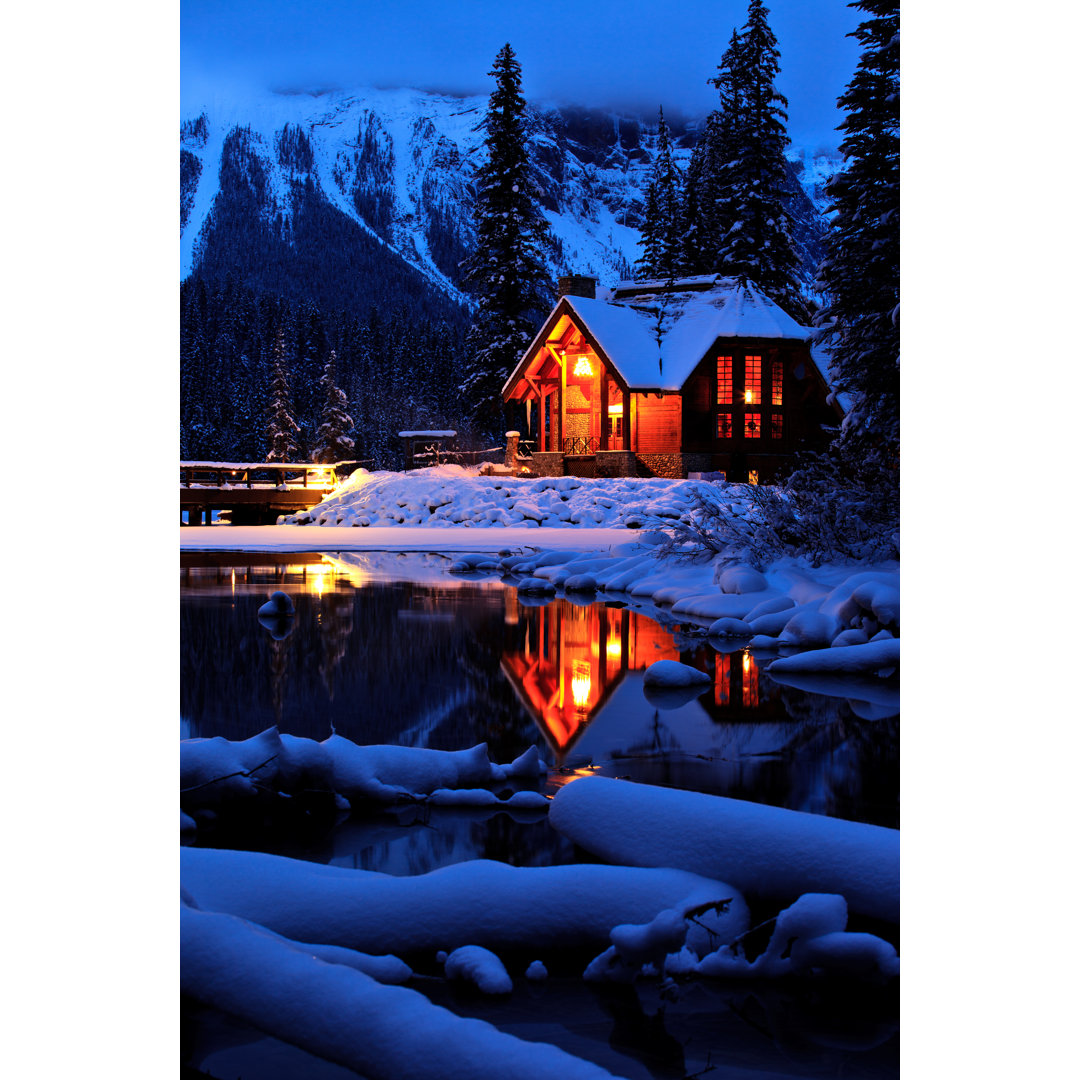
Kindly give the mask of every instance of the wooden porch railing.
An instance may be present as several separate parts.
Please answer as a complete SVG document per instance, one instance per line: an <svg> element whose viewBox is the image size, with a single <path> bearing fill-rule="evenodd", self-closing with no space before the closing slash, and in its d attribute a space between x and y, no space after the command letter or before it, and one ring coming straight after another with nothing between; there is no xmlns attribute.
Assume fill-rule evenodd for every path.
<svg viewBox="0 0 1080 1080"><path fill-rule="evenodd" d="M579 436L577 437L567 437L562 440L562 452L569 456L586 456L595 454L600 448L601 441L599 437L589 436Z"/></svg>

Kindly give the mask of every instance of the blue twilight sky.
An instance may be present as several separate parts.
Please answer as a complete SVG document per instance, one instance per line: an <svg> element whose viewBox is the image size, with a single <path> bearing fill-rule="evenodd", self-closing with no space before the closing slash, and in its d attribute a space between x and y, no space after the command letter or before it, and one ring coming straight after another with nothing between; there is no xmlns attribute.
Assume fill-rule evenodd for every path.
<svg viewBox="0 0 1080 1080"><path fill-rule="evenodd" d="M522 65L524 93L531 100L565 101L594 106L626 106L699 116L717 106L716 90L706 82L714 73L733 29L745 24L747 0L678 0L666 8L655 0L468 0L452 3L437 0L181 0L181 105L195 104L209 86L291 85L402 86L470 93L489 93L493 82L487 75L498 49L509 41ZM852 75L860 53L856 41L846 36L864 17L841 0L771 0L769 20L781 50L780 90L789 99L789 133L798 147L837 146L836 125L842 117L834 103Z"/></svg>

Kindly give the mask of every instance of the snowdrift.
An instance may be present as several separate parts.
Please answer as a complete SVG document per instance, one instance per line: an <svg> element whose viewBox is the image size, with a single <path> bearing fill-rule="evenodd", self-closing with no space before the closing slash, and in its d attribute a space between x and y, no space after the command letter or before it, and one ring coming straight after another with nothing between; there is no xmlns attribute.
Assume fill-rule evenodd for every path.
<svg viewBox="0 0 1080 1080"><path fill-rule="evenodd" d="M834 893L843 896L852 911L893 922L899 922L899 831L716 796L631 783L600 777L585 777L562 787L552 803L549 818L551 825L580 846L610 862L641 866L679 867L729 882L748 895L788 902L805 893Z"/></svg>

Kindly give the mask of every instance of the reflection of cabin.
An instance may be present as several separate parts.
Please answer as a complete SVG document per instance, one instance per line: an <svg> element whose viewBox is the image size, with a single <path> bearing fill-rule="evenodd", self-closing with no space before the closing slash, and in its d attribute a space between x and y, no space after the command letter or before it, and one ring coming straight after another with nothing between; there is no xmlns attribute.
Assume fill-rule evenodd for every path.
<svg viewBox="0 0 1080 1080"><path fill-rule="evenodd" d="M445 461L448 453L454 451L457 431L400 431L398 436L402 439L406 470L436 465Z"/></svg>
<svg viewBox="0 0 1080 1080"><path fill-rule="evenodd" d="M564 293L502 390L505 401L524 401L534 442L533 471L543 475L655 476L684 477L690 472L722 472L731 481L772 480L779 466L799 450L821 448L828 438L822 427L839 423L843 410L827 402L829 389L808 345L811 331L797 323L752 283L712 275L670 282L623 282L599 299L594 278L572 277L559 281Z"/></svg>
<svg viewBox="0 0 1080 1080"><path fill-rule="evenodd" d="M599 712L627 671L643 669L657 660L680 658L670 633L651 620L624 608L610 608L597 603L582 608L559 601L545 606L523 609L520 618L526 624L517 649L505 653L500 665L559 761L582 733L590 720Z"/></svg>

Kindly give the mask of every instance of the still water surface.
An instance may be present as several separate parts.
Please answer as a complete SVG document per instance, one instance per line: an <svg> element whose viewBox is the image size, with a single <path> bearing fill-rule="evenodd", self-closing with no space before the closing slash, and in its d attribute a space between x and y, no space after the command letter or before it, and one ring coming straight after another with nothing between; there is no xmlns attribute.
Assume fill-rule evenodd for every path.
<svg viewBox="0 0 1080 1080"><path fill-rule="evenodd" d="M526 598L498 577L449 575L444 556L386 554L257 556L230 553L183 557L181 567L181 737L247 738L274 724L283 732L322 740L334 731L359 743L389 743L455 750L486 742L493 760L507 763L534 744L551 767L546 789L595 773L713 793L893 827L899 824L899 719L886 704L869 706L858 694L812 693L773 681L749 651L717 652L692 628L614 596L591 603ZM644 987L616 1000L573 979L549 984L545 1023L557 1026L560 1008L570 1028L592 1010L599 1040L643 1038L638 1050L622 1050L606 1065L624 1075L685 1076L691 1059L659 1060L681 1040L714 1047L699 1064L718 1061L716 1046L734 1039L752 1071L763 1067L773 1075L894 1076L895 1024L891 1004L856 1018L856 1048L840 1053L817 1036L834 1021L829 1007L811 1023L801 1011L750 1050L746 1033L777 1027L775 1012L795 1007L783 995L742 993L715 1005L717 1012L766 1010L748 1028L741 1018L730 1020L736 1034L722 1035L715 1015L703 1034L700 1009L691 1002L657 1002L652 1014ZM584 856L549 827L544 813L408 805L350 817L234 833L224 824L205 841L216 846L252 847L300 858L402 875L419 874L466 859L489 858L521 866L576 862ZM714 685L694 696L658 697L643 688L644 669L658 659L678 660L711 673ZM244 1076L324 1075L324 1063L288 1064L298 1052L255 1035L243 1058ZM484 1016L528 1038L529 1017L487 1015L521 1006L516 990L513 1004L440 1000L457 1012ZM276 588L289 593L297 613L289 620L259 620L258 609ZM185 1012L185 1039L199 1040L224 1019ZM185 1059L224 1068L220 1039L212 1039L209 1052L188 1051ZM800 1065L777 1046L813 1033ZM448 990L435 978L426 991L436 1001ZM646 1021L660 1027L655 1039L641 1028ZM716 989L697 988L686 993L717 996Z"/></svg>

